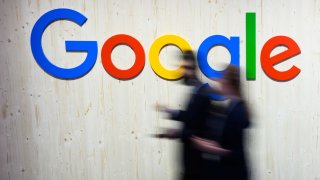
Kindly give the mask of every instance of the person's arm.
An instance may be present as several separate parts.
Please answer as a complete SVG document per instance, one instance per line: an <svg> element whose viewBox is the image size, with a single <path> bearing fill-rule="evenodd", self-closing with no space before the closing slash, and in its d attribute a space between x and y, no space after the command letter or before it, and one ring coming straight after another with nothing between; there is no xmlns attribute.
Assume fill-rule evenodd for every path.
<svg viewBox="0 0 320 180"><path fill-rule="evenodd" d="M185 111L181 110L178 110L172 109L162 105L157 105L157 109L158 109L162 112L164 112L168 114L170 119L178 121L183 121L183 118Z"/></svg>
<svg viewBox="0 0 320 180"><path fill-rule="evenodd" d="M232 152L231 151L227 149L221 147L221 145L215 141L206 139L200 138L196 136L193 136L191 139L191 140L195 146L196 147L200 150L206 152L214 154L223 156L228 155Z"/></svg>
<svg viewBox="0 0 320 180"><path fill-rule="evenodd" d="M155 136L153 137L161 138L172 139L176 139L181 137L181 130L177 129L171 129L167 128L169 129L165 129L163 133L153 135Z"/></svg>

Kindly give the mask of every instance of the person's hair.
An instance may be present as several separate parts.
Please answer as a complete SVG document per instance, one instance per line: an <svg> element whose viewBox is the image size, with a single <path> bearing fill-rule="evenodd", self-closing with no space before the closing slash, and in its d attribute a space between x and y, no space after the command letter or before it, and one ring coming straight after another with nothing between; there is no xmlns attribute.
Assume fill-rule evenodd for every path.
<svg viewBox="0 0 320 180"><path fill-rule="evenodd" d="M181 57L183 60L188 62L192 64L192 66L196 67L195 68L197 67L196 60L194 53L192 50L186 50L182 52L182 56Z"/></svg>
<svg viewBox="0 0 320 180"><path fill-rule="evenodd" d="M239 67L233 65L229 65L226 70L224 75L225 81L226 79L228 83L234 91L236 95L240 98L244 105L246 110L246 116L247 116L249 120L251 116L251 113L242 95L241 89L240 76L240 68L237 68Z"/></svg>
<svg viewBox="0 0 320 180"><path fill-rule="evenodd" d="M228 83L233 89L236 94L237 95L242 98L240 83L240 69L237 67L233 65L229 65L226 69L226 70L224 74L225 81L226 79Z"/></svg>

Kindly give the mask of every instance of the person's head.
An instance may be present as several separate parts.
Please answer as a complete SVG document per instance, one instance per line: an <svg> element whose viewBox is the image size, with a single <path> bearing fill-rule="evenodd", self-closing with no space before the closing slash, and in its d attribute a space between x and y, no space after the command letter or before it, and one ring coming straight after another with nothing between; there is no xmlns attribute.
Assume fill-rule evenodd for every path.
<svg viewBox="0 0 320 180"><path fill-rule="evenodd" d="M221 84L223 93L227 95L228 96L234 96L241 97L240 78L240 69L237 67L233 65L229 65L226 70L222 78L219 80Z"/></svg>
<svg viewBox="0 0 320 180"><path fill-rule="evenodd" d="M240 71L239 67L233 65L229 65L226 70L223 76L224 77L219 80L220 82L222 87L222 91L224 95L232 99L233 98L241 99L241 100L244 104L246 112L245 110L245 112L248 119L250 119L251 114L249 109L244 100L241 91L240 75ZM246 127L248 125L247 123Z"/></svg>
<svg viewBox="0 0 320 180"><path fill-rule="evenodd" d="M195 56L193 51L189 50L187 50L182 52L182 58L181 56L182 61L182 65L183 71L182 70L183 75L183 79L185 84L189 84L189 81L192 80L196 79L196 76L197 68Z"/></svg>

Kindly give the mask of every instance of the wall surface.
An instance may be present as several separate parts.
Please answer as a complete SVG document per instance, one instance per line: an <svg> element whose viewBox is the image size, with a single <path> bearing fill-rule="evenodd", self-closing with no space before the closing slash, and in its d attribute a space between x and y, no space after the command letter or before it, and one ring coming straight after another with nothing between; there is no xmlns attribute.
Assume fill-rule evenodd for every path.
<svg viewBox="0 0 320 180"><path fill-rule="evenodd" d="M154 139L150 135L159 132L161 127L176 127L179 123L171 122L153 107L157 104L165 104L174 108L182 108L189 89L176 82L162 79L153 72L147 55L145 66L141 74L132 80L123 81L113 78L103 68L100 54L103 43L113 35L121 33L128 34L139 40L148 56L150 46L157 37L166 34L176 34L185 38L196 50L204 39L215 34L240 37L240 62L242 69L241 78L245 95L252 112L252 126L247 132L247 151L249 155L252 179L263 180L320 180L320 109L320 1L276 0L243 1L235 0L97 0L93 1L59 0L1 0L0 7L0 180L82 180L100 179L123 180L154 180L175 179L179 173L179 142ZM73 67L80 64L85 57L85 53L66 53L64 40L98 40L99 53L95 67L85 76L75 80L60 80L49 75L40 68L33 57L30 46L30 36L33 25L41 15L50 10L62 7L77 10L88 18L87 22L81 27L69 21L59 21L52 24L46 29L42 40L44 52L52 62L62 67ZM301 54L275 67L280 70L285 70L295 65L301 69L301 73L293 80L286 82L278 82L269 78L261 68L259 61L261 49L267 40L275 35L286 35L295 40L301 49ZM256 12L257 36L257 78L253 81L247 81L245 75L245 22L246 12ZM126 69L134 63L134 53L129 47L122 45L114 49L112 55L114 63L120 68ZM228 63L230 58L228 51L220 46L209 52L210 65L218 69L224 69L222 63ZM169 45L161 51L160 57L167 68L174 68L178 65L175 59L178 48ZM274 53L280 52L284 48L277 48ZM202 74L203 81L208 81Z"/></svg>

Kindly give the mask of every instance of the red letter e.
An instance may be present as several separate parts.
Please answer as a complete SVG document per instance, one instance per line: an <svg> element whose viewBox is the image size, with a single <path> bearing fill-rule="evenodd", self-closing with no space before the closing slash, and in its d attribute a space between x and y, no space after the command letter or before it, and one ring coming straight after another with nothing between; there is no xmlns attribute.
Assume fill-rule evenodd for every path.
<svg viewBox="0 0 320 180"><path fill-rule="evenodd" d="M280 71L276 70L273 66L291 58L292 57L297 55L301 53L301 51L299 47L296 42L292 39L286 36L275 36L267 41L263 47L261 53L260 60L261 58L261 64L262 68L267 75L271 78L278 81L288 81L292 79L297 76L300 72L300 69L293 65L291 68L285 71ZM288 49L272 57L270 57L270 55L273 49L277 47L278 46L284 46Z"/></svg>

